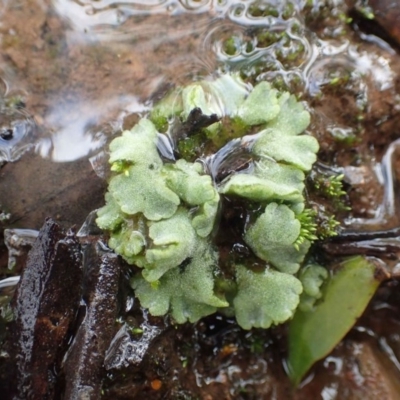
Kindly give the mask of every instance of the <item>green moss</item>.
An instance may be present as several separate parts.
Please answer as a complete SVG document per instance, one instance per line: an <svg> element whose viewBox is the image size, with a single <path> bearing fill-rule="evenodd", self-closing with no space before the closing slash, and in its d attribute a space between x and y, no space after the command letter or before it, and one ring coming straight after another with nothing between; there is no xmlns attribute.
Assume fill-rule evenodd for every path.
<svg viewBox="0 0 400 400"><path fill-rule="evenodd" d="M194 161L201 153L204 147L205 138L203 133L199 133L189 137L185 138L182 140L180 140L177 146L179 153L183 158L187 160Z"/></svg>
<svg viewBox="0 0 400 400"><path fill-rule="evenodd" d="M229 38L223 43L223 50L227 55L232 56L239 54L241 45L240 40L238 37L233 36Z"/></svg>
<svg viewBox="0 0 400 400"><path fill-rule="evenodd" d="M340 174L336 175L326 176L320 175L315 179L314 184L316 189L319 190L321 194L329 198L339 198L345 195L347 193L343 189L343 182L344 174Z"/></svg>
<svg viewBox="0 0 400 400"><path fill-rule="evenodd" d="M310 241L311 242L317 240L318 238L316 235L317 231L316 212L310 209L306 209L296 216L296 217L300 223L300 227L301 226L299 235L294 244L294 246L298 249L301 244L306 241Z"/></svg>
<svg viewBox="0 0 400 400"><path fill-rule="evenodd" d="M248 14L255 18L271 17L276 18L281 18L286 20L294 16L295 12L295 7L292 2L287 0L283 1L275 2L275 4L270 4L262 0L258 0L251 3L248 9Z"/></svg>
<svg viewBox="0 0 400 400"><path fill-rule="evenodd" d="M166 132L168 128L170 120L175 116L179 115L182 111L182 102L181 98L179 94L179 90L173 91L166 95L166 97L156 104L155 104L150 113L149 118L154 124L157 131L162 132Z"/></svg>
<svg viewBox="0 0 400 400"><path fill-rule="evenodd" d="M320 213L318 220L318 222L316 234L318 238L322 240L325 239L332 237L337 236L338 232L338 229L340 225L339 220L338 222L333 214L322 214Z"/></svg>
<svg viewBox="0 0 400 400"><path fill-rule="evenodd" d="M248 131L248 125L238 116L234 116L234 117L224 120L221 127L219 134L213 138L213 142L217 148L221 148L232 139L239 138L245 135Z"/></svg>
<svg viewBox="0 0 400 400"><path fill-rule="evenodd" d="M257 42L257 47L261 48L265 48L270 46L275 43L279 42L280 39L284 36L284 32L280 31L272 31L269 29L262 29L256 34Z"/></svg>

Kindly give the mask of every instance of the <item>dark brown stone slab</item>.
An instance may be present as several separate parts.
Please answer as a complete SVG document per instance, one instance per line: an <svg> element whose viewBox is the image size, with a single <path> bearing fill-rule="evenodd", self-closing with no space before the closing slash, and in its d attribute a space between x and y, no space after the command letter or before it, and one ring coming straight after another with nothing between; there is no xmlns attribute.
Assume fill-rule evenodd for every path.
<svg viewBox="0 0 400 400"><path fill-rule="evenodd" d="M100 398L105 369L103 367L105 355L113 336L115 323L117 315L117 299L120 268L118 257L113 253L107 253L97 252L98 243L89 243L84 251L85 289L83 295L86 310L85 315L67 355L64 365L65 383L64 399L73 400L83 399L88 400L95 400Z"/></svg>
<svg viewBox="0 0 400 400"><path fill-rule="evenodd" d="M9 398L37 400L53 399L57 375L63 354L65 351L69 332L75 319L80 299L82 283L82 272L80 246L74 234L70 231L65 234L58 224L51 219L47 219L39 234L28 256L27 264L23 272L13 300L15 319L12 348L15 369L12 374L15 381Z"/></svg>

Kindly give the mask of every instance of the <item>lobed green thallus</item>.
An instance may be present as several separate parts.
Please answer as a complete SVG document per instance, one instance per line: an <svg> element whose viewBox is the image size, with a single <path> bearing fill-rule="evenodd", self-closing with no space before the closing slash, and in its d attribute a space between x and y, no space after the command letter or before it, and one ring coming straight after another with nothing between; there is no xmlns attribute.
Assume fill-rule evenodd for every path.
<svg viewBox="0 0 400 400"><path fill-rule="evenodd" d="M169 313L177 323L194 322L219 310L235 316L240 326L247 330L253 327L268 328L272 325L282 323L291 318L297 308L310 309L320 296L320 287L327 274L327 270L317 265L302 265L315 235L315 224L304 225L310 210L305 207L304 186L305 174L312 168L319 147L316 139L304 132L310 123L310 115L293 95L273 89L269 83L262 82L253 87L245 83L236 75L226 74L212 81L201 81L176 90L155 106L152 112L131 129L112 141L110 147L110 164L114 174L109 183L105 206L98 210L97 225L110 233L109 246L129 263L142 269L134 276L131 283L142 306L148 309L152 315L159 316ZM239 200L260 212L243 227L242 240L258 259L262 268L250 268L243 260L232 266L232 274L224 274L219 263L219 250L214 240L221 216L225 211L221 197ZM210 161L229 153L242 152L244 148L250 161L245 169L228 171L227 176L217 180ZM204 154L193 161L179 153L179 143L185 141L190 144L191 136L200 133L210 142L221 146L215 154ZM223 141L229 130L230 139Z"/></svg>

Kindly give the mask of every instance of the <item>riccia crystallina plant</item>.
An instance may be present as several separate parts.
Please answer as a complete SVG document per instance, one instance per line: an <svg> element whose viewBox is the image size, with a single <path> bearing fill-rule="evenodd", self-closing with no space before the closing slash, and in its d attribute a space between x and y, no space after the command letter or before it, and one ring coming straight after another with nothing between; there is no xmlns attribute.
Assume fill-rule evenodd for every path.
<svg viewBox="0 0 400 400"><path fill-rule="evenodd" d="M225 74L214 80L197 82L171 92L129 131L111 141L109 161L113 172L106 195L106 205L98 210L97 225L110 233L109 246L135 268L131 284L142 306L155 316L169 314L177 323L194 322L217 311L235 316L240 326L246 329L257 327L266 328L290 320L298 306L309 309L320 295L320 286L327 275L327 270L315 264L303 265L311 244L316 238L316 224L311 210L307 208L304 194L306 173L312 168L319 147L316 139L305 132L310 122L310 115L294 95L273 89L268 82L260 82L254 87L245 83L236 75Z"/></svg>

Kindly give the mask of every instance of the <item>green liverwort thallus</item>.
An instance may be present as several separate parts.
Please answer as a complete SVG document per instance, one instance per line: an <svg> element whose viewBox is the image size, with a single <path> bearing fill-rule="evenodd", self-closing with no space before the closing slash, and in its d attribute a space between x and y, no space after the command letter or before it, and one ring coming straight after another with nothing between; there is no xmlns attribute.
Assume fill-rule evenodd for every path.
<svg viewBox="0 0 400 400"><path fill-rule="evenodd" d="M238 76L228 74L211 81L201 81L176 90L155 106L151 113L132 128L113 140L110 146L110 165L114 174L109 183L105 206L98 210L97 225L110 233L109 246L129 263L141 269L133 278L131 283L142 306L158 317L169 313L177 323L193 322L218 310L225 310L234 315L243 328L259 327L266 328L290 319L300 303L300 295L305 291L307 304L312 306L313 299L318 298L324 270L317 266L310 266L302 273L302 264L311 244L312 236L302 237L302 213L306 212L304 193L305 174L312 168L319 147L316 139L305 132L310 122L310 115L292 94L279 92L266 82L262 82L253 87L244 83ZM213 239L218 228L218 220L226 211L221 200L222 196L233 199L243 199L244 204L258 205L258 215L243 228L242 240L259 260L262 270L250 269L243 260L234 262L227 278L221 269L219 250ZM189 155L196 151L190 147L197 135L215 147L231 145L230 139L240 144L233 149L239 150L241 142L246 143L250 167L238 171L232 170L220 181L210 174L206 160L213 156L208 154L192 159L181 154L174 159L168 159L160 153L158 144L172 142L176 154L184 140ZM207 123L192 120L195 112L201 116Z"/></svg>

